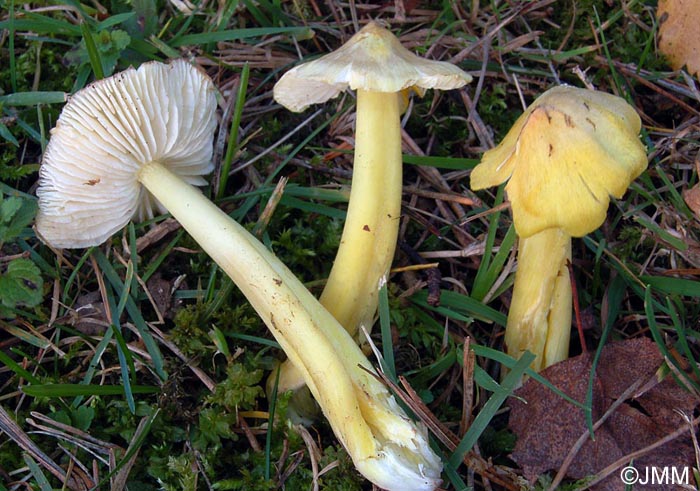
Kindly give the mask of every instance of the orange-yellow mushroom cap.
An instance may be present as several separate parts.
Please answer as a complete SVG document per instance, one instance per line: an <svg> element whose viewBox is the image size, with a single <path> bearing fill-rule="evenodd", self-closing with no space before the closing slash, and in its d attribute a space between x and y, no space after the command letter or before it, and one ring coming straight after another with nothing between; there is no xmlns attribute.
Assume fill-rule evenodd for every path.
<svg viewBox="0 0 700 491"><path fill-rule="evenodd" d="M634 109L622 98L602 92L560 85L545 92L520 116L500 145L484 154L481 162L471 173L471 188L475 190L498 185L510 178L506 188L511 205L514 223L519 236L527 237L549 228L561 228L574 237L580 237L598 228L605 219L610 195L620 199L631 182L643 172L647 164L646 151L638 136L641 126L640 118Z"/></svg>

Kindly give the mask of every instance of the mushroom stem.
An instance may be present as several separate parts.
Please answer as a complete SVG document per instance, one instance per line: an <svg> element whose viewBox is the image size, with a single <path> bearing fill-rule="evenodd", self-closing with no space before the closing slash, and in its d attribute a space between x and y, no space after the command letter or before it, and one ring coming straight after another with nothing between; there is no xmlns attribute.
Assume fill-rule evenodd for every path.
<svg viewBox="0 0 700 491"><path fill-rule="evenodd" d="M381 278L386 276L393 260L399 230L402 184L402 166L399 94L357 90L357 101L354 161L350 197L341 241L327 282L319 301L356 340L362 326L370 332L377 311L379 283ZM293 363L287 361L282 364L278 388L283 391L300 389L304 384L302 374L294 368Z"/></svg>
<svg viewBox="0 0 700 491"><path fill-rule="evenodd" d="M388 273L394 256L400 220L402 181L402 168L399 94L357 90L357 104L354 161L350 198L342 237L332 269L321 297L321 302L352 336L356 336L361 325L370 330L377 310L379 281Z"/></svg>
<svg viewBox="0 0 700 491"><path fill-rule="evenodd" d="M359 471L378 486L391 490L405 489L432 490L439 484L440 462L429 446L425 430L409 420L385 387L366 370L373 371L369 362L348 333L273 253L195 188L186 183L158 162L152 162L142 167L137 178L182 225L219 266L228 274L263 320L295 366L300 369L306 382L330 423L335 433L350 455Z"/></svg>
<svg viewBox="0 0 700 491"><path fill-rule="evenodd" d="M567 358L568 354L572 312L572 295L567 263L571 258L571 238L563 229L549 228L526 238L520 238L518 253L518 264L515 279L512 302L509 311L505 336L505 342L509 353L517 358L525 351L529 351L536 355L532 368L537 371Z"/></svg>

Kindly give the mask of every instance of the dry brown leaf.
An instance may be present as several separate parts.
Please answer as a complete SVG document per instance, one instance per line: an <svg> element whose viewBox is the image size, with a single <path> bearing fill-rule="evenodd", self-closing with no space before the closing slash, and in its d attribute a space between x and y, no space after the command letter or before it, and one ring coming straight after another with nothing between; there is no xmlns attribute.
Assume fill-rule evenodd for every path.
<svg viewBox="0 0 700 491"><path fill-rule="evenodd" d="M650 445L681 427L685 423L678 411L691 415L699 402L669 377L659 383L654 384L633 400L626 400L595 433L595 441L587 440L568 469L567 476L573 479L580 479L594 475L618 459ZM587 429L584 412L535 381L531 379L510 400L511 411L510 426L518 438L512 457L521 467L526 478L533 481L544 472L558 470L575 442ZM597 421L630 385L641 378L645 380L654 376L663 359L654 342L646 338L610 343L603 349L594 382L593 395L593 422ZM549 367L540 374L577 401L585 401L593 355L584 354ZM689 438L680 437L634 460L634 466L643 473L648 466L660 468L674 466L681 472L684 467L692 467L694 460L693 448ZM616 471L609 477L591 489L609 491L626 489ZM657 485L647 487L637 484L634 491L676 489Z"/></svg>
<svg viewBox="0 0 700 491"><path fill-rule="evenodd" d="M657 18L659 22L659 49L668 59L672 68L676 71L686 65L690 74L697 75L700 68L700 36L698 36L698 25L700 25L700 0L659 0L657 12Z"/></svg>
<svg viewBox="0 0 700 491"><path fill-rule="evenodd" d="M684 190L682 194L685 201L689 208L694 212L696 216L700 217L700 184L697 184L691 188Z"/></svg>
<svg viewBox="0 0 700 491"><path fill-rule="evenodd" d="M696 183L693 187L683 190L682 195L685 201L688 206L699 219L700 217L700 183ZM696 171L700 172L700 160L696 159L695 162Z"/></svg>

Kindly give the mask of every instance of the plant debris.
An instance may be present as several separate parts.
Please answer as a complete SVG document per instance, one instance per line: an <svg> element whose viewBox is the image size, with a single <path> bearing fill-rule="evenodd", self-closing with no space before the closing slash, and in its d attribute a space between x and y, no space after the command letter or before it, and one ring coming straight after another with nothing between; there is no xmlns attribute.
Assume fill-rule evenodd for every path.
<svg viewBox="0 0 700 491"><path fill-rule="evenodd" d="M653 341L645 337L611 343L603 348L593 382L592 415L594 423L605 415L619 397L625 399L594 432L595 440L588 437L567 469L566 476L573 479L582 479L595 475L616 461L626 462L620 467L632 464L643 477L650 468L676 468L679 474L694 464L694 454L689 432L656 448L651 446L669 434L688 425L683 415L691 415L698 405L698 399L679 386L670 375L658 381L659 368L663 362L663 357ZM511 412L510 427L519 437L511 457L522 467L525 477L532 482L543 472L560 468L580 436L588 432L584 411L531 378L510 399ZM574 400L585 401L594 354L583 354L552 366L540 373ZM610 491L626 489L618 468L610 475L590 489ZM634 490L678 489L659 484L644 486L642 476ZM623 458L648 447L649 451L628 460ZM636 382L640 388L626 396L625 391Z"/></svg>
<svg viewBox="0 0 700 491"><path fill-rule="evenodd" d="M690 73L697 76L700 66L700 38L697 34L697 27L700 22L700 11L695 0L660 0L658 5L657 16L659 23L659 50L667 57L671 67L678 71L685 65Z"/></svg>

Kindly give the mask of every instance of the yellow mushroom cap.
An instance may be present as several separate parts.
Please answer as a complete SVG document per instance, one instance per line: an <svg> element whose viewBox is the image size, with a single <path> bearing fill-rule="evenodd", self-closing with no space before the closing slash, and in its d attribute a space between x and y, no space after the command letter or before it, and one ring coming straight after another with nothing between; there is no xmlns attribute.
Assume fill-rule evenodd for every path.
<svg viewBox="0 0 700 491"><path fill-rule="evenodd" d="M506 188L511 205L516 230L521 237L528 237L548 228L561 228L575 238L591 232L603 224L611 195L620 199L631 182L643 172L647 165L646 151L638 136L641 126L640 118L634 109L622 98L602 92L566 86L559 86L546 91L522 114L500 144L484 154L480 163L471 173L471 188L476 190L500 184L510 178Z"/></svg>
<svg viewBox="0 0 700 491"><path fill-rule="evenodd" d="M274 97L276 101L290 110L297 112L302 111L312 104L324 102L338 95L347 88L378 92L392 93L415 87L418 91L433 88L447 90L458 88L463 86L471 81L472 77L453 64L421 58L402 46L399 40L391 32L374 22L370 22L339 49L320 58L297 66L283 75L274 88Z"/></svg>

